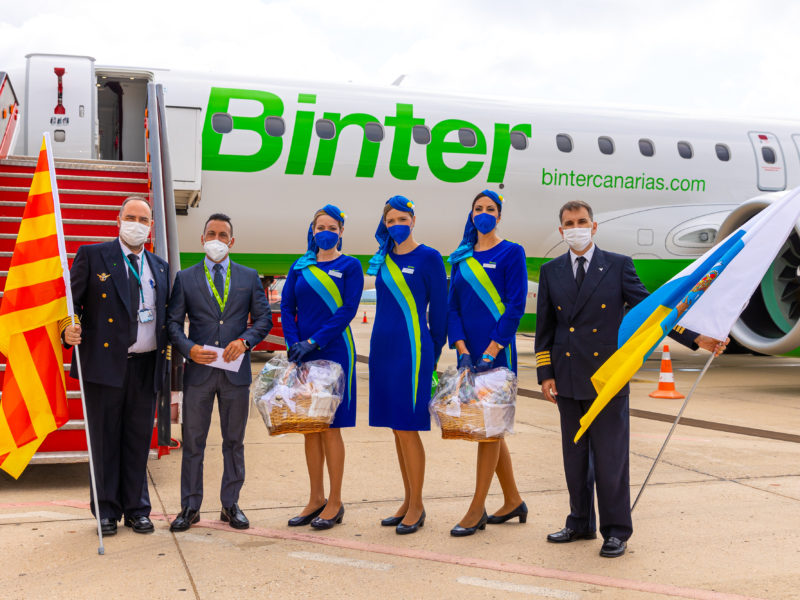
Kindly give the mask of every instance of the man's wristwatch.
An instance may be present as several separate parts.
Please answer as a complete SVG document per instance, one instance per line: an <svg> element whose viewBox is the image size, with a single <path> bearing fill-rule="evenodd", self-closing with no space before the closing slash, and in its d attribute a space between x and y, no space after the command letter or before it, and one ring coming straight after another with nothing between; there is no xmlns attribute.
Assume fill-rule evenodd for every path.
<svg viewBox="0 0 800 600"><path fill-rule="evenodd" d="M244 344L245 348L245 351L250 350L250 345L247 340L246 340L243 338L237 338Z"/></svg>

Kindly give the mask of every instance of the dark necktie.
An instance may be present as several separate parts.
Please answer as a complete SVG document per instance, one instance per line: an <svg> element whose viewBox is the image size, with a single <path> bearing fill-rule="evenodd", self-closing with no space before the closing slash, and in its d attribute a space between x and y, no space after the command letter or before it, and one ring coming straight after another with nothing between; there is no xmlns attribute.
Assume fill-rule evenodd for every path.
<svg viewBox="0 0 800 600"><path fill-rule="evenodd" d="M585 268L586 258L582 256L578 256L576 260L577 261L576 280L577 285L579 290L585 278L586 272Z"/></svg>
<svg viewBox="0 0 800 600"><path fill-rule="evenodd" d="M130 305L133 317L130 322L129 333L129 347L136 342L138 330L138 312L140 296L139 289L139 284L135 275L129 272L128 275L128 281ZM127 256L131 265L136 272L139 273L138 261L139 259L136 254L132 253Z"/></svg>
<svg viewBox="0 0 800 600"><path fill-rule="evenodd" d="M221 301L224 300L224 280L222 272L223 268L221 264L215 264L213 268L214 274L214 285Z"/></svg>

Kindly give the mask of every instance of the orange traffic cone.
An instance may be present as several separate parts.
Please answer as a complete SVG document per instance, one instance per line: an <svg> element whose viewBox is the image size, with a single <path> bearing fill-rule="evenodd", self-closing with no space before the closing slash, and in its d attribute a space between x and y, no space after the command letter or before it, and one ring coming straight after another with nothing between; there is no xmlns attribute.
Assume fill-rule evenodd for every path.
<svg viewBox="0 0 800 600"><path fill-rule="evenodd" d="M367 324L368 323L366 313L366 311L364 311L363 314L363 318L362 322L363 324Z"/></svg>
<svg viewBox="0 0 800 600"><path fill-rule="evenodd" d="M675 387L671 359L668 345L663 346L659 381L657 389L648 395L653 398L676 399L681 399L686 397L677 392Z"/></svg>

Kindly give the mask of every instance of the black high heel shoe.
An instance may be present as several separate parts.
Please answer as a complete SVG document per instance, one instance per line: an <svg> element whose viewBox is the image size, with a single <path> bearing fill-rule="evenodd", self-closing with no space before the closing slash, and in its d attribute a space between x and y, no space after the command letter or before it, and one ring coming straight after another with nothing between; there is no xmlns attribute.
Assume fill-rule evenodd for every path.
<svg viewBox="0 0 800 600"><path fill-rule="evenodd" d="M472 527L463 527L457 524L450 532L451 536L460 537L469 536L475 534L477 530L485 530L488 519L486 511L484 510L483 514L476 525Z"/></svg>
<svg viewBox="0 0 800 600"><path fill-rule="evenodd" d="M320 507L307 515L301 516L296 516L288 520L288 526L293 527L303 526L308 525L323 511L327 504L327 502Z"/></svg>
<svg viewBox="0 0 800 600"><path fill-rule="evenodd" d="M396 529L396 534L402 535L414 533L418 531L418 529L424 526L426 515L424 509L419 519L416 523L409 525L402 523L402 518L400 523L397 524Z"/></svg>
<svg viewBox="0 0 800 600"><path fill-rule="evenodd" d="M385 518L381 520L381 526L391 527L395 527L401 523L405 516L404 514L400 516L394 516Z"/></svg>
<svg viewBox="0 0 800 600"><path fill-rule="evenodd" d="M334 518L330 519L324 519L317 517L311 521L310 526L315 529L321 530L330 529L334 527L334 525L342 523L343 517L345 510L343 505L342 505Z"/></svg>
<svg viewBox="0 0 800 600"><path fill-rule="evenodd" d="M528 509L524 501L521 504L510 512L504 515L494 515L488 516L487 521L488 524L501 524L515 517L519 517L519 522L522 524L526 523L527 519Z"/></svg>

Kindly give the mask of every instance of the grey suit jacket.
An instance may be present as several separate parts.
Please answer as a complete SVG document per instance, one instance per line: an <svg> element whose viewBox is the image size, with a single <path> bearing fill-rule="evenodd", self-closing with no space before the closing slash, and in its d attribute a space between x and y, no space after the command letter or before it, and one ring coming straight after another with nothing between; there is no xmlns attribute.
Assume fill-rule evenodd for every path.
<svg viewBox="0 0 800 600"><path fill-rule="evenodd" d="M215 368L194 363L189 357L193 345L210 345L224 348L233 340L244 338L252 348L262 341L270 330L272 325L270 310L263 287L256 271L230 261L230 284L228 297L223 313L209 289L202 261L178 273L174 282L167 313L168 331L172 344L187 358L184 379L186 385L200 385L209 377ZM250 352L247 351L238 372L224 371L233 385L249 385L252 379L250 361ZM184 324L187 314L189 319L189 335L184 334ZM253 326L248 327L248 316L252 316Z"/></svg>

